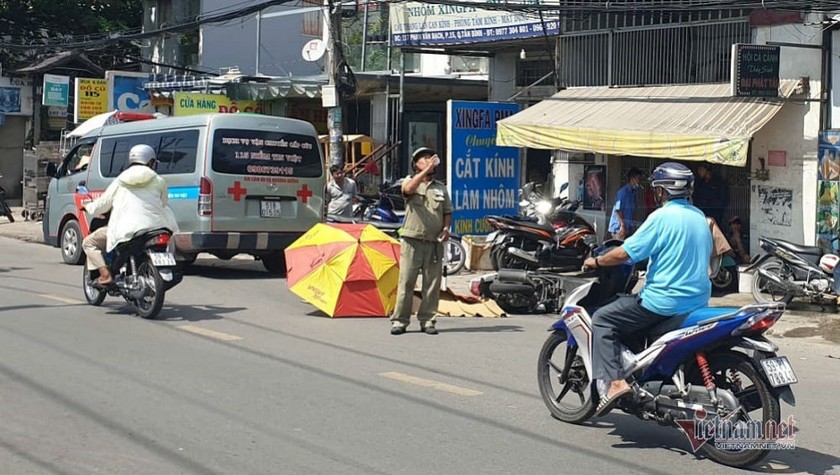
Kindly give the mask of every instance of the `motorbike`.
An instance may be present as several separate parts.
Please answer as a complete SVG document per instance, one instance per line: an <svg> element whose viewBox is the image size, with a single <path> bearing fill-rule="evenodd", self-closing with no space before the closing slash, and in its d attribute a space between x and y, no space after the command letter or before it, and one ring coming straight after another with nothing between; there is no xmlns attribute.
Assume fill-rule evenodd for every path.
<svg viewBox="0 0 840 475"><path fill-rule="evenodd" d="M6 192L4 188L0 185L0 216L5 216L12 224L15 220L12 211L10 207L6 201ZM0 178L4 178L2 174L0 174Z"/></svg>
<svg viewBox="0 0 840 475"><path fill-rule="evenodd" d="M736 467L746 467L761 461L769 451L763 446L746 439L739 445L739 434L753 429L782 444L784 438L766 432L780 423L780 400L794 406L795 401L791 385L798 381L788 358L777 355L778 347L764 337L764 333L780 319L785 309L784 303L776 302L735 307L703 308L687 314L666 319L643 333L627 339L621 352L622 366L634 392L617 402L616 409L665 426L679 426L688 436L695 451L702 449L709 458L719 463ZM550 334L540 350L537 369L540 394L552 416L566 423L581 424L594 416L599 395L606 393L606 382L592 380L592 315L596 309L629 292L635 265L629 264L597 269L595 277L570 292L564 301L559 320L548 328Z"/></svg>
<svg viewBox="0 0 840 475"><path fill-rule="evenodd" d="M759 247L766 252L752 262L745 272L754 272L751 292L756 302L762 303L779 301L788 304L795 298L805 297L818 304L835 304L840 293L840 283L834 277L835 268L838 262L838 256L821 247L805 246L778 239L763 237L759 238Z"/></svg>
<svg viewBox="0 0 840 475"><path fill-rule="evenodd" d="M520 191L520 215L491 215L486 218L489 225L494 230L486 237L486 242L491 244L490 256L491 264L496 271L502 268L533 269L541 267L561 267L565 266L578 267L582 261L578 262L572 250L553 255L545 251L550 248L550 242L559 231L573 225L580 226L589 224L574 213L581 203L561 197L550 200L544 199L541 194L536 192L534 183L527 183ZM561 194L567 189L568 183L561 185ZM540 263L538 252L547 260ZM563 257L572 257L570 262Z"/></svg>
<svg viewBox="0 0 840 475"><path fill-rule="evenodd" d="M497 230L488 234L487 241L491 243L491 257L497 269L506 268L533 270L541 268L552 268L569 271L579 269L597 240L595 229L587 220L573 212L562 228L556 229L550 224L542 224L530 222L519 219L496 216L487 217L488 223Z"/></svg>
<svg viewBox="0 0 840 475"><path fill-rule="evenodd" d="M496 272L487 274L471 280L470 285L470 290L473 295L487 299L493 299L506 313L515 314L554 313L561 309L562 302L568 290L567 282L575 278L580 272L570 272L562 273L552 269L525 270L521 269L501 269ZM607 241L604 245L620 245L620 240ZM589 247L594 248L595 244L591 242ZM638 281L638 274L633 282Z"/></svg>
<svg viewBox="0 0 840 475"><path fill-rule="evenodd" d="M105 288L96 283L100 273L97 269L89 270L83 265L82 285L86 300L91 305L100 306L108 295L120 297L134 306L139 316L146 319L153 319L157 317L164 303L166 292L182 281L183 273L178 269L173 251L174 243L171 239L172 231L165 227L139 232L128 241L121 243L104 257L114 282ZM92 230L105 224L103 220L95 219L92 223Z"/></svg>

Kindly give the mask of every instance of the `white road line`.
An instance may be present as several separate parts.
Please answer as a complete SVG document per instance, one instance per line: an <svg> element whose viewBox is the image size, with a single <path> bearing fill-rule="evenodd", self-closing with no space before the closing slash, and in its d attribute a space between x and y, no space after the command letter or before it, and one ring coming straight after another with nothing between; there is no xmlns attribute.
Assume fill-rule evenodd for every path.
<svg viewBox="0 0 840 475"><path fill-rule="evenodd" d="M49 294L37 294L41 297L49 299L68 304L72 304L79 305L84 304L87 302L77 299L67 298Z"/></svg>
<svg viewBox="0 0 840 475"><path fill-rule="evenodd" d="M242 340L242 337L230 334L215 331L191 325L182 325L177 327L178 329L203 336L220 340L225 341L235 341Z"/></svg>
<svg viewBox="0 0 840 475"><path fill-rule="evenodd" d="M482 395L482 392L445 383L441 382L417 377L397 372L385 372L378 375L384 377L407 383L452 393L464 396L475 396Z"/></svg>

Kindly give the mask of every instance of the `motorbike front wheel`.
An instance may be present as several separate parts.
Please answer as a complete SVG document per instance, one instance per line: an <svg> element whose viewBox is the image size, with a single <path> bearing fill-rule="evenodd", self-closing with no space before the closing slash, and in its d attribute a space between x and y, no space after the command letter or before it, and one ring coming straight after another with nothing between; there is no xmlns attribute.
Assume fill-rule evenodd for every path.
<svg viewBox="0 0 840 475"><path fill-rule="evenodd" d="M556 331L547 338L540 352L538 362L538 380L541 396L553 417L567 423L580 424L591 418L596 409L596 393L581 356L577 354L577 346L568 345L566 332Z"/></svg>
<svg viewBox="0 0 840 475"><path fill-rule="evenodd" d="M139 316L146 319L152 319L156 317L160 311L164 302L165 292L163 280L158 271L150 261L145 260L138 266L137 273L137 279L140 284L143 291L143 297L134 300Z"/></svg>
<svg viewBox="0 0 840 475"><path fill-rule="evenodd" d="M764 303L781 302L788 304L793 300L794 295L782 289L771 281L761 276L757 269L753 276L752 289L752 294L757 303ZM769 260L763 264L759 268L786 280L791 273L785 264L777 260Z"/></svg>
<svg viewBox="0 0 840 475"><path fill-rule="evenodd" d="M83 266L82 271L82 278L83 288L86 300L90 305L95 306L101 305L107 295L107 291L96 288L92 285L93 281L89 271L86 266Z"/></svg>

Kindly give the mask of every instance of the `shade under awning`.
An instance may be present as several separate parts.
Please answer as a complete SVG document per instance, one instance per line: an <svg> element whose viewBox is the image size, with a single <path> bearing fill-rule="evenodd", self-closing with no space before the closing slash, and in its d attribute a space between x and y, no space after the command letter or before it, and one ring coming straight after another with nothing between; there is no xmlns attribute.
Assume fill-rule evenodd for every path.
<svg viewBox="0 0 840 475"><path fill-rule="evenodd" d="M780 86L780 99L732 97L730 84L708 84L628 88L614 88L600 87L567 89L523 111L497 122L497 145L636 156L709 162L735 166L746 166L749 139L776 114L795 89L798 80L783 80Z"/></svg>

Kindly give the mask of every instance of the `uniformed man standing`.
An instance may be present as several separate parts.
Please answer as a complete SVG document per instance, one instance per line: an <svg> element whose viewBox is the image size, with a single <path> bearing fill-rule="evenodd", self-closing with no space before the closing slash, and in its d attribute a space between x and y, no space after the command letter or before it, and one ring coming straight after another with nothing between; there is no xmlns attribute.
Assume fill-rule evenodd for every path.
<svg viewBox="0 0 840 475"><path fill-rule="evenodd" d="M422 147L412 153L413 166L415 174L404 180L401 189L406 201L406 212L403 228L400 262L400 271L396 307L391 318L392 324L391 335L403 334L409 324L412 310L414 288L418 276L422 271L422 298L417 317L423 332L432 335L438 334L435 328L435 318L438 307L444 255L444 242L449 239L449 230L451 223L451 216L454 209L444 183L434 179L434 172L441 161L436 152L428 148Z"/></svg>

